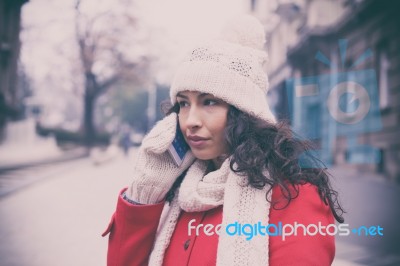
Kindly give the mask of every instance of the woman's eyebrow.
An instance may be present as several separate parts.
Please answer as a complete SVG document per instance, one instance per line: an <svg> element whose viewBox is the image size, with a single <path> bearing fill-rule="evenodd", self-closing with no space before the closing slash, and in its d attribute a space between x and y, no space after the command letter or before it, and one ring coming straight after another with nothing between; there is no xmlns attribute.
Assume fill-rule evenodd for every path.
<svg viewBox="0 0 400 266"><path fill-rule="evenodd" d="M211 94L207 93L201 93L196 97L199 99L206 97L215 97ZM189 99L189 97L183 94L179 93L177 93L177 97L180 97L185 99Z"/></svg>
<svg viewBox="0 0 400 266"><path fill-rule="evenodd" d="M212 96L213 98L213 95L208 93L202 93L198 95L198 98L207 97L208 96Z"/></svg>
<svg viewBox="0 0 400 266"><path fill-rule="evenodd" d="M185 98L183 99L188 99L188 97L187 96L180 93L179 94L178 92L177 97Z"/></svg>

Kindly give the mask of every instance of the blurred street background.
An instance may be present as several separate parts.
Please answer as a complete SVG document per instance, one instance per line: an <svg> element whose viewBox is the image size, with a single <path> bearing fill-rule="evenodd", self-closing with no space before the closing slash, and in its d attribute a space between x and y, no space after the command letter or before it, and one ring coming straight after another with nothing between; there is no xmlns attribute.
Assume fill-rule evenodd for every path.
<svg viewBox="0 0 400 266"><path fill-rule="evenodd" d="M258 17L265 27L267 38L265 48L270 57L266 68L270 86L268 94L269 103L278 119L288 121L296 132L314 142L319 149L315 151L331 170L335 187L346 212L345 221L351 228L383 226L383 236L360 236L353 234L337 237L336 266L369 265L400 266L400 231L397 226L400 215L400 104L400 21L397 17L400 1L356 0L166 0L57 0L0 0L0 266L73 265L105 265L107 239L100 237L113 212L119 190L129 184L132 161L144 135L162 115L161 102L168 98L169 86L176 68L187 50L194 44L215 37L226 19L238 13L248 13Z"/></svg>

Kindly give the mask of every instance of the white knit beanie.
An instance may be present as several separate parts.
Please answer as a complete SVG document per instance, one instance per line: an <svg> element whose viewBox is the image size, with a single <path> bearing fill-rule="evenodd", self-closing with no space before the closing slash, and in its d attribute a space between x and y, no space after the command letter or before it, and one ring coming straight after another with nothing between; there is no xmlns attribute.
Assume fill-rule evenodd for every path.
<svg viewBox="0 0 400 266"><path fill-rule="evenodd" d="M171 86L170 95L172 104L176 104L176 97L178 92L185 91L195 91L211 94L218 98L255 117L260 118L271 123L275 123L276 119L272 113L267 102L266 94L268 90L268 79L262 65L267 61L267 54L263 49L265 41L265 35L264 28L258 20L249 15L242 15L228 22L223 29L219 39L201 45L192 50L185 60L178 69Z"/></svg>

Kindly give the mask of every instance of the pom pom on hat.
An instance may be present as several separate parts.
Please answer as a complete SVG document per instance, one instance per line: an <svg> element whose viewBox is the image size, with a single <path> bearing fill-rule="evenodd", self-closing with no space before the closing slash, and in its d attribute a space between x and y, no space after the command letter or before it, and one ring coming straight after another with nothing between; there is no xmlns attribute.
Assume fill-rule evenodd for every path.
<svg viewBox="0 0 400 266"><path fill-rule="evenodd" d="M220 35L220 39L224 41L235 43L245 46L260 50L263 49L265 42L265 32L263 27L259 21L253 17L249 15L240 15L242 16L235 17L228 21L221 31Z"/></svg>
<svg viewBox="0 0 400 266"><path fill-rule="evenodd" d="M263 65L267 58L267 54L263 49L265 41L265 34L263 26L258 20L251 16L247 15L240 15L233 19L229 20L221 32L219 39L200 45L193 49L186 59L179 68L171 85L170 96L172 104L176 104L176 97L179 92L184 91L194 91L211 94L244 112L268 122L275 123L276 120L270 109L266 98L266 94L268 90L268 79L264 69Z"/></svg>

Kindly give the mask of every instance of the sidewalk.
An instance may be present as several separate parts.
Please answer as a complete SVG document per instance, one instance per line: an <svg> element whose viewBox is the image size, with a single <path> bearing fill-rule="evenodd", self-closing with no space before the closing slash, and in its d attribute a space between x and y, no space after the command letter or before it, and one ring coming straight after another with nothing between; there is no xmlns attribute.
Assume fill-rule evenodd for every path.
<svg viewBox="0 0 400 266"><path fill-rule="evenodd" d="M360 172L342 167L333 167L330 171L333 175L333 183L334 187L339 193L339 198L342 205L347 213L344 213L345 223L349 224L349 228L357 228L361 226L379 226L383 227L383 236L361 236L352 233L348 236L336 236L337 250L334 266L349 266L366 265L395 266L400 265L400 232L398 228L398 222L400 218L400 209L397 205L400 200L400 185L387 180L384 176L371 172Z"/></svg>
<svg viewBox="0 0 400 266"><path fill-rule="evenodd" d="M5 139L3 141L0 145L0 172L44 164L54 163L71 160L88 156L87 148L79 147L77 146L67 150L63 150L59 148L53 136L45 137L37 136L35 129L35 122L32 118L21 121L10 123L6 129Z"/></svg>
<svg viewBox="0 0 400 266"><path fill-rule="evenodd" d="M83 147L77 147L70 150L63 151L61 150L49 152L45 152L34 150L30 150L26 152L28 153L15 155L10 149L5 149L6 151L0 153L0 173L3 172L13 170L40 165L57 163L62 162L83 158L89 156L89 153L87 149Z"/></svg>
<svg viewBox="0 0 400 266"><path fill-rule="evenodd" d="M118 194L121 189L129 184L132 170L131 161L120 155L101 164L96 164L90 157L65 163L64 170L56 175L48 178L43 182L39 182L6 197L0 199L0 226L0 266L7 266L22 265L37 266L49 265L68 266L106 265L107 238L102 238L101 234L107 226L115 207ZM32 174L36 174L33 169Z"/></svg>

